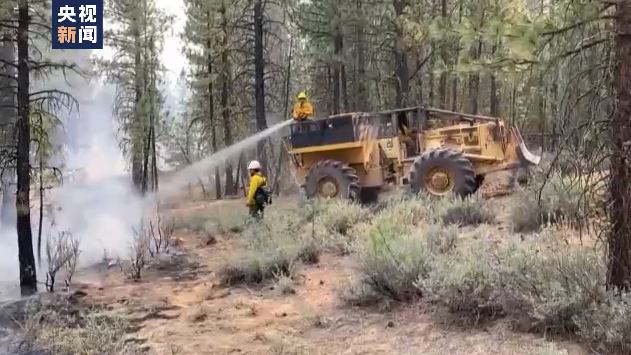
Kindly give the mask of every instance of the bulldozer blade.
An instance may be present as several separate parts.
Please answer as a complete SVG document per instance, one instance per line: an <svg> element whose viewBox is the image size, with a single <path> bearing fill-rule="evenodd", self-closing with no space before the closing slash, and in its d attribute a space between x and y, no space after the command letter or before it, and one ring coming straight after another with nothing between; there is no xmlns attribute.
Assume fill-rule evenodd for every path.
<svg viewBox="0 0 631 355"><path fill-rule="evenodd" d="M520 160L522 160L522 164L525 165L539 165L541 158L541 157L530 152L523 142L520 142L519 146L519 150Z"/></svg>
<svg viewBox="0 0 631 355"><path fill-rule="evenodd" d="M513 127L511 128L518 141L518 149L517 149L520 162L522 166L539 165L540 161L541 161L541 157L537 155L530 152L526 146L522 136L518 129Z"/></svg>

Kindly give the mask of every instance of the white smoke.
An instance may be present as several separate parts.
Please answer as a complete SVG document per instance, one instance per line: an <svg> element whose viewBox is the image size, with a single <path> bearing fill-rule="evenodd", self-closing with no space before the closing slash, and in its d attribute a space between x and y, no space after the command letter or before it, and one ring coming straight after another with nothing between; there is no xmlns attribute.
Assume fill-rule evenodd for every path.
<svg viewBox="0 0 631 355"><path fill-rule="evenodd" d="M53 78L45 84L70 93L79 101L79 112L58 112L63 125L51 136L60 151L49 163L62 169L64 173L63 185L46 190L42 239L42 266L38 272L38 280L45 280L45 247L47 238L66 230L80 240L79 266L85 266L101 261L105 253L110 257L127 256L133 231L140 223L142 211L140 198L133 189L125 160L119 148L117 133L118 126L112 115L115 92L114 87L93 81L87 82L76 75L66 78ZM14 290L18 284L17 238L14 221L0 226L0 299L6 298L7 289ZM36 248L39 217L39 199L37 190L32 191L31 214L34 247ZM81 59L85 64L85 54L81 53L82 58L74 58L81 64ZM37 182L33 180L33 186L37 189ZM17 295L10 292L9 296Z"/></svg>
<svg viewBox="0 0 631 355"><path fill-rule="evenodd" d="M126 162L119 149L116 134L117 126L112 118L112 107L114 91L110 86L98 84L89 99L81 104L80 129L74 130L76 137L67 137L77 142L74 149L68 149L66 155L66 169L74 173L66 180L62 186L51 190L45 201L54 207L54 213L48 217L46 225L55 224L47 232L53 235L61 231L68 231L80 239L81 249L80 264L85 265L99 261L104 255L124 257L128 250L132 229L139 224L142 211L140 197L134 192L128 172Z"/></svg>

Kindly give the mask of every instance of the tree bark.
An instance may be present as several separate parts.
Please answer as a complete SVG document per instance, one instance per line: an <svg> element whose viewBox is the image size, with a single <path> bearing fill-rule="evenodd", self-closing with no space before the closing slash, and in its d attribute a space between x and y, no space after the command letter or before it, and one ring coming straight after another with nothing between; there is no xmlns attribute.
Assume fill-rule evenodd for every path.
<svg viewBox="0 0 631 355"><path fill-rule="evenodd" d="M500 117L500 102L498 82L495 74L491 74L491 79L490 77L491 82L490 89L491 93L490 104L490 116L495 117ZM495 55L497 49L497 45L498 44L494 45L492 50L492 54Z"/></svg>
<svg viewBox="0 0 631 355"><path fill-rule="evenodd" d="M222 85L220 102L222 114L222 120L224 132L224 142L227 148L233 144L232 127L230 120L230 115L229 96L231 91L230 84L231 86L230 64L229 60L228 43L229 36L228 25L227 10L224 1L221 8L221 25L223 33L223 37L221 59L221 67L223 71ZM225 195L235 195L233 168L231 162L226 160L225 169Z"/></svg>
<svg viewBox="0 0 631 355"><path fill-rule="evenodd" d="M214 84L212 79L213 73L211 38L211 12L207 10L206 15L207 32L206 35L206 52L208 83L207 91L208 109L208 124L210 127L210 136L212 153L218 152L217 125L215 121L214 109ZM221 180L219 166L215 166L214 176L216 199L221 199L222 195Z"/></svg>
<svg viewBox="0 0 631 355"><path fill-rule="evenodd" d="M344 107L345 112L350 112L351 110L349 102L348 89L346 71L346 67L343 63L341 66L341 88Z"/></svg>
<svg viewBox="0 0 631 355"><path fill-rule="evenodd" d="M363 16L362 1L357 1L358 16L361 17L359 18L356 30L357 51L356 49L357 57L357 75L354 81L356 86L354 110L357 110L363 112L368 110L368 97L365 83L366 75L365 44L365 26Z"/></svg>
<svg viewBox="0 0 631 355"><path fill-rule="evenodd" d="M0 229L7 228L7 226L15 226L16 220L15 200L16 194L15 144L16 105L15 84L16 76L15 67L8 65L0 66L0 150L4 156L0 161L0 192L1 196L0 205ZM12 35L9 31L0 31L0 59L9 63L15 63L15 52Z"/></svg>
<svg viewBox="0 0 631 355"><path fill-rule="evenodd" d="M478 72L474 72L469 75L468 92L469 90L468 96L467 113L475 115L478 113L478 97L480 80L480 76ZM480 57L482 49L482 42L478 41L475 45L473 45L470 51L470 54L473 61L477 61Z"/></svg>
<svg viewBox="0 0 631 355"><path fill-rule="evenodd" d="M143 158L142 153L144 149L142 142L138 142L137 132L140 128L141 103L143 92L142 90L143 86L142 73L141 69L142 65L141 50L140 28L138 18L134 17L132 27L133 25L134 49L134 65L135 79L134 88L135 90L134 105L133 129L131 146L132 150L132 170L132 180L134 185L138 191L142 191L143 177Z"/></svg>
<svg viewBox="0 0 631 355"><path fill-rule="evenodd" d="M458 94L459 78L456 72L456 67L457 63L460 53L460 42L458 37L452 43L454 51L450 56L449 68L452 74L452 93L451 110L455 112L455 111L459 111L458 102ZM462 21L463 11L463 1L459 1L459 7L458 24L460 25Z"/></svg>
<svg viewBox="0 0 631 355"><path fill-rule="evenodd" d="M442 68L445 69L441 72L439 80L439 105L441 109L446 109L447 105L447 75L446 68ZM446 40L441 45L441 57L445 67L449 61L447 48L448 44ZM447 4L447 0L441 0L441 16L443 20L443 24L446 24L448 19Z"/></svg>
<svg viewBox="0 0 631 355"><path fill-rule="evenodd" d="M616 48L615 52L616 64L614 71L614 82L616 106L615 113L611 123L612 146L611 167L610 196L611 201L609 215L611 226L608 238L608 262L607 285L614 288L629 289L631 285L631 201L629 197L631 189L631 2L623 1L617 3L614 24L616 37L615 44Z"/></svg>
<svg viewBox="0 0 631 355"><path fill-rule="evenodd" d="M263 49L264 49L263 7L262 0L256 0L254 7L254 37L255 35L254 52L255 80L255 105L256 127L259 132L266 130L267 126L265 111L265 85L264 81L265 61ZM258 143L257 150L258 158L262 166L263 173L267 174L267 160L265 148L265 138Z"/></svg>
<svg viewBox="0 0 631 355"><path fill-rule="evenodd" d="M35 293L37 289L36 267L33 249L33 239L31 227L30 200L30 145L31 141L30 122L30 104L29 99L30 77L28 62L29 58L29 39L28 32L30 19L28 0L20 0L18 11L17 47L18 53L18 86L17 94L18 108L17 131L17 157L16 161L17 179L17 194L16 203L17 217L16 226L18 241L18 252L21 294L25 296Z"/></svg>
<svg viewBox="0 0 631 355"><path fill-rule="evenodd" d="M341 72L342 40L343 40L340 28L339 27L335 29L335 31L333 38L334 52L333 74L332 81L333 89L332 87L333 99L333 107L332 114L337 114L341 113L341 95L340 90L341 84L340 80Z"/></svg>
<svg viewBox="0 0 631 355"><path fill-rule="evenodd" d="M403 107L407 104L407 100L409 92L409 78L408 57L403 40L403 32L400 26L397 23L395 30L395 64L396 86L396 91L395 103L397 107ZM395 0L394 3L395 15L398 17L402 16L406 5L406 0Z"/></svg>

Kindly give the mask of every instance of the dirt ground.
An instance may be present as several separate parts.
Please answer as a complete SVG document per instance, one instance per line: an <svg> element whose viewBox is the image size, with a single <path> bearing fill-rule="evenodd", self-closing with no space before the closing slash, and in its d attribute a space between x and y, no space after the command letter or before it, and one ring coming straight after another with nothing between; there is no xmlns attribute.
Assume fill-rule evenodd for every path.
<svg viewBox="0 0 631 355"><path fill-rule="evenodd" d="M90 302L110 304L127 313L142 317L138 333L151 354L395 354L465 354L469 355L550 354L549 348L565 349L568 354L588 354L585 350L571 343L549 343L540 336L511 332L506 324L498 323L484 329L464 330L438 323L435 315L422 305L399 306L387 312L372 311L342 307L339 303L339 291L342 285L352 277L355 271L352 257L323 255L317 265L301 266L293 286L296 293L285 295L271 285L260 288L232 287L220 287L215 273L228 254L236 248L236 240L219 238L217 244L207 245L196 234L178 231L176 235L187 259L174 270L168 268L147 271L140 282L127 281L116 266L106 270L101 279L93 279L84 289ZM204 206L199 202L191 205L178 205L175 213L184 213ZM242 199L220 203L242 205Z"/></svg>

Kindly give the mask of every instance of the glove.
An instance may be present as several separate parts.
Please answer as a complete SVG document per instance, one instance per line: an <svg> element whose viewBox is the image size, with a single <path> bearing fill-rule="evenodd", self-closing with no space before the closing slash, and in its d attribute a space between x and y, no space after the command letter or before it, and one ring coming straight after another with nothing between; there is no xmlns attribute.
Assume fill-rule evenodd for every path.
<svg viewBox="0 0 631 355"><path fill-rule="evenodd" d="M269 205L272 205L272 198L270 195L267 202Z"/></svg>

